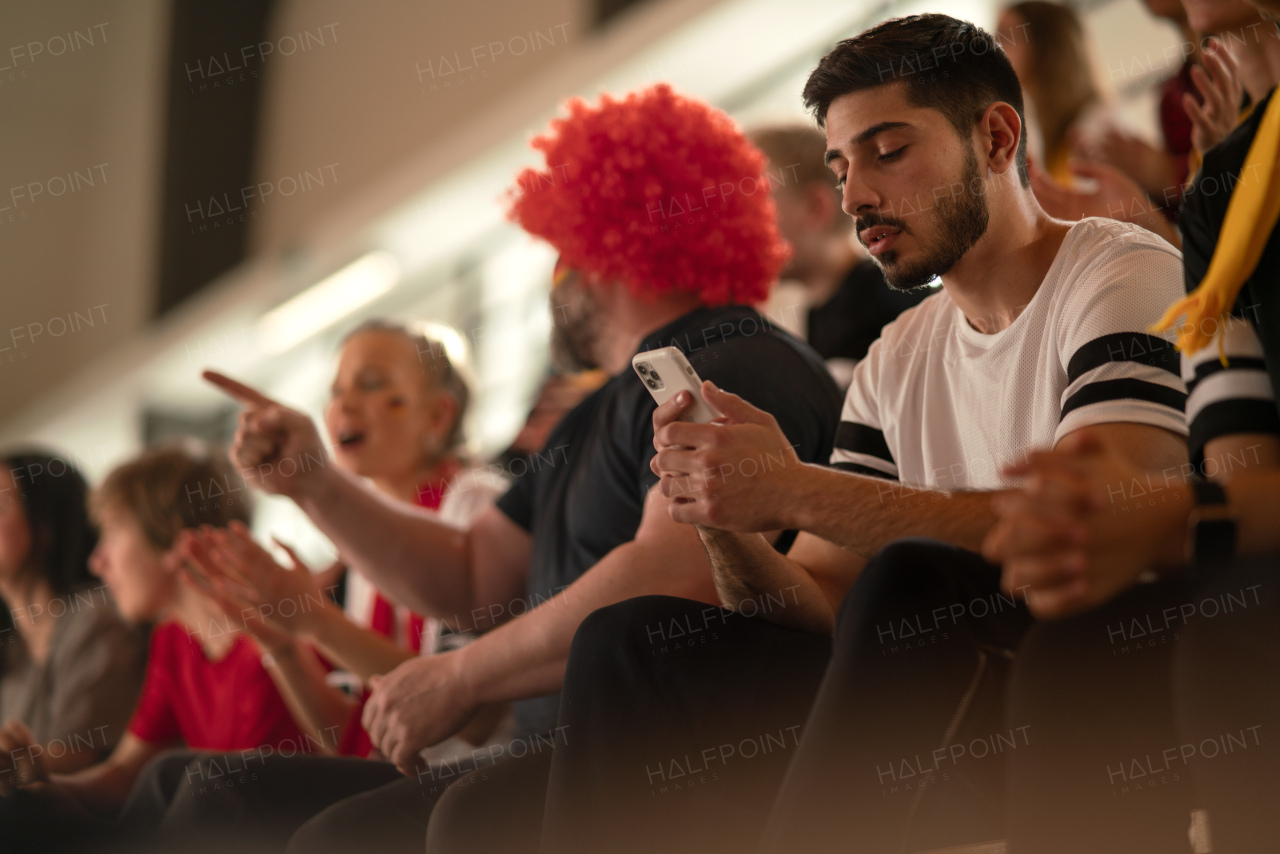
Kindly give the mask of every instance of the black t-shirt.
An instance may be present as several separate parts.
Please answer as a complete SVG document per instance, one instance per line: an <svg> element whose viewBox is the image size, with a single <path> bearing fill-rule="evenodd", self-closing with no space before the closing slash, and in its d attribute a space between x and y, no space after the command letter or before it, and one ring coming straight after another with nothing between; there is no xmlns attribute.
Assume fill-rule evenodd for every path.
<svg viewBox="0 0 1280 854"><path fill-rule="evenodd" d="M1184 276L1188 293L1197 288L1207 272L1232 195L1239 184L1261 180L1245 168L1246 157L1274 91L1253 112L1218 145L1204 155L1202 168L1187 192L1179 223L1183 238ZM1248 358L1230 358L1231 370L1266 369L1276 398L1280 401L1280 228L1273 229L1257 265L1242 288L1231 313L1251 323L1263 348L1263 364L1255 367ZM1216 435L1243 432L1280 433L1280 414L1273 403L1250 396L1214 402L1215 408L1201 407L1199 416L1192 421L1190 442L1193 460L1198 460L1205 441ZM1216 360L1206 360L1196 367L1196 376L1188 385L1191 392L1207 375L1224 370Z"/></svg>
<svg viewBox="0 0 1280 854"><path fill-rule="evenodd" d="M532 534L533 550L527 585L529 604L536 607L579 578L611 550L635 538L647 493L659 479L648 467L654 455L652 421L655 404L640 379L629 369L611 379L566 416L549 437L543 452L529 457L528 475L517 478L497 505L510 519ZM809 347L776 327L752 309L739 306L699 308L649 335L637 352L668 346L681 348L699 375L774 415L802 461L827 463L839 419L841 396L820 358ZM526 735L555 728L559 698L558 694L516 702L517 728Z"/></svg>
<svg viewBox="0 0 1280 854"><path fill-rule="evenodd" d="M860 360L865 357L871 344L880 337L883 327L897 318L902 313L936 291L927 287L904 291L892 288L886 283L878 264L868 259L858 263L848 273L836 293L825 304L809 309L807 341L825 360L838 359Z"/></svg>

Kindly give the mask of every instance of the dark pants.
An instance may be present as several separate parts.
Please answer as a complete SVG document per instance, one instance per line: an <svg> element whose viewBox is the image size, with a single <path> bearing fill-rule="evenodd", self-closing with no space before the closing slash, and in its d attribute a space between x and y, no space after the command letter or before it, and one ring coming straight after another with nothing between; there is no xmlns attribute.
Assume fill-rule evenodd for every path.
<svg viewBox="0 0 1280 854"><path fill-rule="evenodd" d="M537 841L538 829L517 822L532 815L539 821L554 739L555 735L513 740L499 753L485 750L453 763L436 763L413 778L402 776L390 763L345 758L273 756L245 761L241 754L171 754L149 765L134 791L124 817L137 839L152 830L146 851L295 852L302 854L325 852L396 854L422 852L428 836L428 822L435 814L440 827L461 836L463 827L475 831L481 847L455 850L497 851L522 849L500 847L497 841L510 838ZM455 797L458 792L496 789L511 820L503 822L468 811L468 800ZM531 805L521 811L522 797Z"/></svg>
<svg viewBox="0 0 1280 854"><path fill-rule="evenodd" d="M1199 609L1175 658L1174 683L1182 745L1192 745L1191 769L1199 806L1208 810L1214 852L1218 854L1248 854L1280 850L1280 686L1280 556L1250 562L1219 576L1193 600Z"/></svg>
<svg viewBox="0 0 1280 854"><path fill-rule="evenodd" d="M1021 650L1010 695L1009 717L1030 725L1035 749L1010 757L1010 852L1121 852L1137 854L1188 850L1192 810L1207 809L1212 848L1217 854L1274 851L1280 847L1280 820L1274 806L1280 799L1280 677L1280 580L1273 560L1223 572L1208 588L1179 578L1136 587L1082 616L1038 625Z"/></svg>
<svg viewBox="0 0 1280 854"><path fill-rule="evenodd" d="M552 751L543 750L500 761L466 781L453 784L444 792L431 816L428 828L426 851L432 854L538 854L546 791L552 759Z"/></svg>
<svg viewBox="0 0 1280 854"><path fill-rule="evenodd" d="M887 547L872 558L844 600L837 623L833 655L800 744L780 792L766 833L764 849L771 852L887 852L923 850L1003 838L1004 759L1035 744L1036 733L1004 721L1004 695L1014 650L1033 621L1023 605L998 590L999 571L974 553L927 540L902 540Z"/></svg>
<svg viewBox="0 0 1280 854"><path fill-rule="evenodd" d="M701 602L647 595L592 612L576 633L566 673L559 721L566 743L555 751L547 796L543 852L663 852L740 850L755 843L786 765L790 761L830 651L828 638L781 628L759 617L749 618ZM761 611L786 608L786 597L761 605Z"/></svg>
<svg viewBox="0 0 1280 854"><path fill-rule="evenodd" d="M1173 613L1191 596L1185 583L1169 582L1136 586L1100 607L1074 618L1042 623L1031 632L1021 651L1010 692L1009 719L1030 726L1032 749L1010 757L1009 851L1050 854L1085 851L1136 854L1189 851L1188 832L1194 802L1187 766L1163 760L1164 751L1179 744L1171 699L1170 665L1185 627L1176 620L1167 624L1163 615Z"/></svg>
<svg viewBox="0 0 1280 854"><path fill-rule="evenodd" d="M64 803L24 789L0 801L0 851L69 851L120 854L127 852L224 852L231 849L242 854L283 851L292 834L328 806L404 777L389 763L307 756L264 756L258 751L229 754L171 750L156 756L141 772L117 821L67 809ZM365 834L380 840L395 832L413 842L403 850L420 851L425 834L427 810L423 810L413 833L389 820L380 823L383 835Z"/></svg>
<svg viewBox="0 0 1280 854"><path fill-rule="evenodd" d="M291 837L332 805L402 781L416 787L416 781L404 778L391 764L358 759L311 756L263 756L257 752L223 754L174 752L151 761L135 786L121 819L131 838L149 837L146 851L198 851L277 852L285 850ZM393 852L398 841L403 850L420 851L425 833L425 809L415 829L389 815L375 827L366 828L359 845L343 850L362 851L376 843Z"/></svg>

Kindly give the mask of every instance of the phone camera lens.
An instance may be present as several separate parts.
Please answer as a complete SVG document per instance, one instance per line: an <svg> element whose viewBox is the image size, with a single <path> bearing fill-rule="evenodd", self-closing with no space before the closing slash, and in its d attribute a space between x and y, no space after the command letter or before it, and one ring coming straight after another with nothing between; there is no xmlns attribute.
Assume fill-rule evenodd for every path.
<svg viewBox="0 0 1280 854"><path fill-rule="evenodd" d="M651 379L647 379L646 382L649 387L655 390L659 388L659 384Z"/></svg>
<svg viewBox="0 0 1280 854"><path fill-rule="evenodd" d="M650 373L653 379L660 381L662 379L659 373L655 370L651 369Z"/></svg>
<svg viewBox="0 0 1280 854"><path fill-rule="evenodd" d="M643 375L647 374L649 369L645 363L637 363L637 369L640 374Z"/></svg>

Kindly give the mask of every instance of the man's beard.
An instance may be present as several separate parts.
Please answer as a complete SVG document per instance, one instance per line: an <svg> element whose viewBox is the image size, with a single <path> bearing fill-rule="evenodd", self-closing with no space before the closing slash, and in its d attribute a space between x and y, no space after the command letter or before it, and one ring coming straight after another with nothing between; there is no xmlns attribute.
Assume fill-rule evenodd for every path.
<svg viewBox="0 0 1280 854"><path fill-rule="evenodd" d="M552 329L551 342L551 352L553 363L558 369L567 372L575 372L594 369L599 367L596 351L598 332L596 328L597 314L595 304L589 286L570 286L579 288L578 299L558 301L556 291L551 294Z"/></svg>
<svg viewBox="0 0 1280 854"><path fill-rule="evenodd" d="M990 217L976 157L972 149L968 149L959 182L964 188L959 194L949 193L936 204L935 213L939 237L935 245L925 248L924 257L910 266L898 265L896 250L890 249L874 257L881 268L888 285L897 290L905 291L920 287L947 273L987 231ZM873 216L857 219L856 227L858 234L865 228L882 223L896 227L905 232L911 231L904 220L888 217Z"/></svg>

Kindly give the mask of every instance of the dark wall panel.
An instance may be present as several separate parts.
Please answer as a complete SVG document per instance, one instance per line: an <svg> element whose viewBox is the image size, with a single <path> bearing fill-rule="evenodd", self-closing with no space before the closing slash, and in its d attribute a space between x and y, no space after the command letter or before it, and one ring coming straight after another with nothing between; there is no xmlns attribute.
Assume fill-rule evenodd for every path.
<svg viewBox="0 0 1280 854"><path fill-rule="evenodd" d="M168 311L244 258L250 225L254 213L253 162L263 81L271 66L269 51L258 46L266 41L274 0L174 0L171 53L168 68L167 127L161 213L161 253L156 313Z"/></svg>

